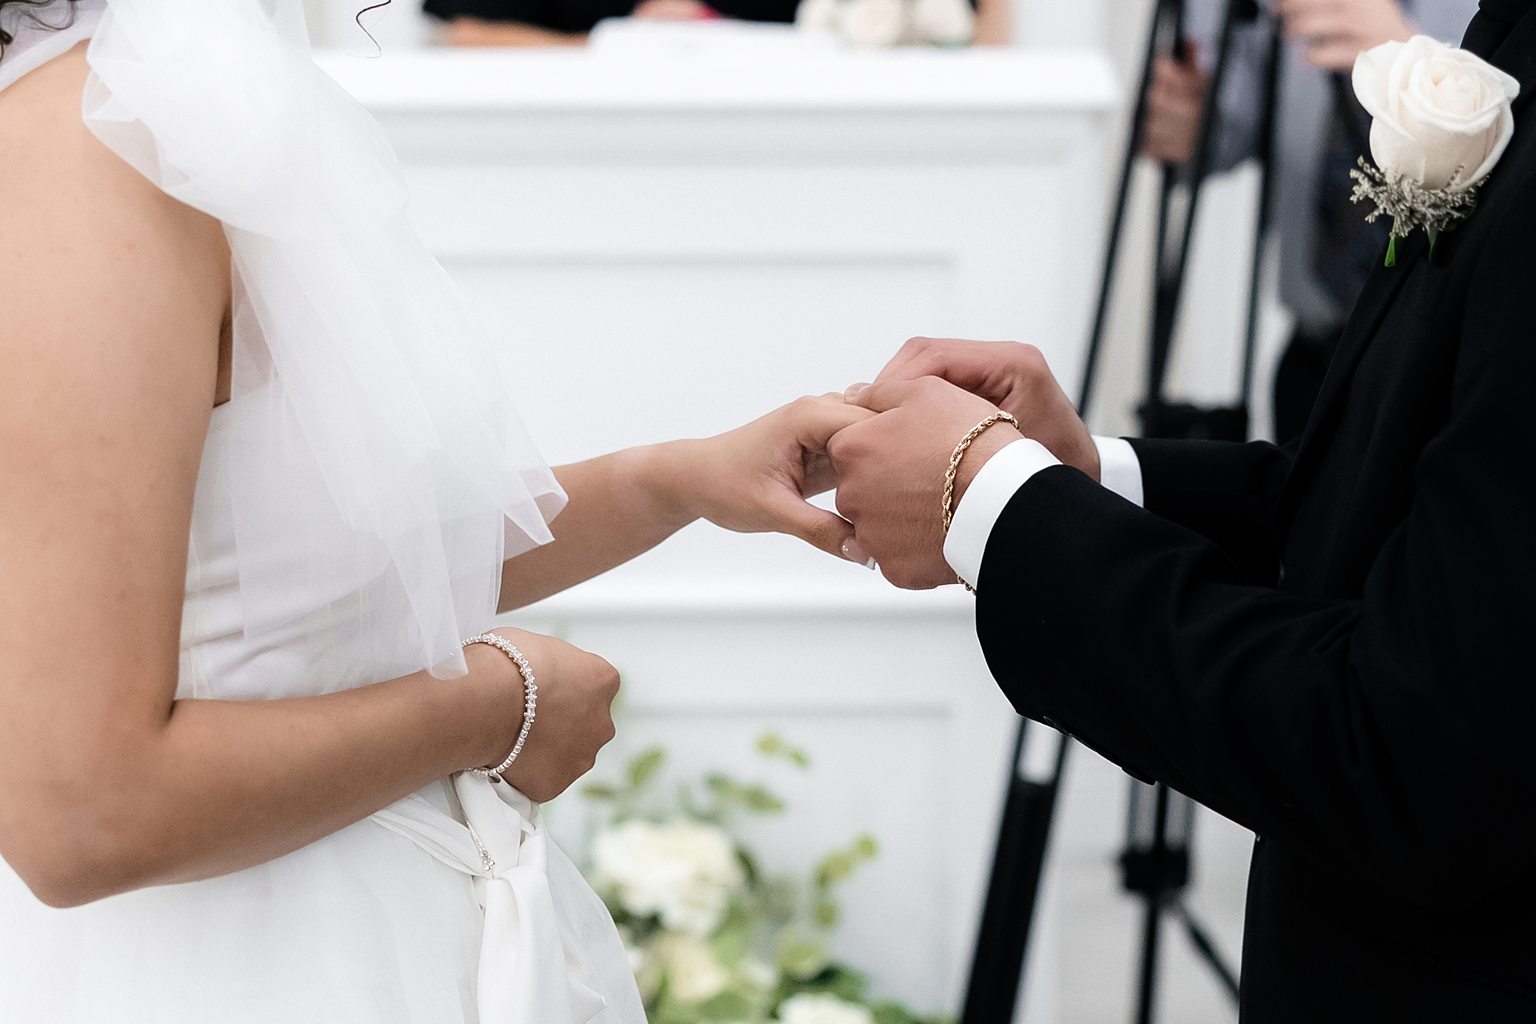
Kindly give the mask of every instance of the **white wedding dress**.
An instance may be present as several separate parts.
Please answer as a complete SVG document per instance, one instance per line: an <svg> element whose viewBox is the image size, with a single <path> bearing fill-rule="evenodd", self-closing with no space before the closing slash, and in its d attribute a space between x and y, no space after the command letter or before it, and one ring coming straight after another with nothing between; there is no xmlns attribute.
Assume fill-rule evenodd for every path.
<svg viewBox="0 0 1536 1024"><path fill-rule="evenodd" d="M10 8L0 15L17 39L0 60L0 89L89 37L91 69L81 114L96 136L167 192L225 222L235 270L233 400L213 412L195 499L183 617L178 697L253 700L325 693L429 668L449 687L464 670L456 641L491 624L502 557L543 542L564 497L523 431L509 400L520 379L472 330L455 289L406 222L401 177L375 124L310 61L300 0L85 0L33 9L57 30L42 30ZM508 787L457 775L287 856L222 878L138 891L67 911L42 906L0 862L0 1023L26 1024L644 1024L628 959L603 905L543 832L537 808Z"/></svg>

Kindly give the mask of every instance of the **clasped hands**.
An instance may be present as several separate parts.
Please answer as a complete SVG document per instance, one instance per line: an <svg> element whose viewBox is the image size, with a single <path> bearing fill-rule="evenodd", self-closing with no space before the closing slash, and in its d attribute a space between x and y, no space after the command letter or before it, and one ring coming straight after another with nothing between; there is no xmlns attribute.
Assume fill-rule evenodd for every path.
<svg viewBox="0 0 1536 1024"><path fill-rule="evenodd" d="M1038 441L1060 460L1098 480L1100 470L1096 445L1036 348L1020 343L919 339L909 340L871 384L851 386L846 392L799 399L741 427L715 437L649 446L640 462L642 484L627 493L639 517L647 507L673 527L701 517L736 532L777 532L797 536L827 553L877 567L891 583L907 589L924 589L957 582L945 559L941 506L945 477L956 443L999 408L1018 418L1019 430L1001 421L982 433L963 456L955 481L955 500L962 508L968 486L990 457L1022 436ZM511 768L508 780L537 801L555 796L590 768L598 750L614 735L610 708L619 677L604 659L550 638L504 629L497 631L530 653L548 690L540 694L539 725L526 755ZM476 645L465 656L480 661L509 705L507 720L514 724L521 707L521 686L501 653ZM836 488L836 513L810 504L807 499ZM500 747L486 751L486 763L495 764L506 752Z"/></svg>
<svg viewBox="0 0 1536 1024"><path fill-rule="evenodd" d="M696 481L720 481L700 514L720 526L743 532L775 531L793 534L830 553L876 566L893 585L908 589L927 589L957 581L945 558L940 498L956 443L987 416L1001 409L1017 417L1019 429L1001 421L980 434L961 460L955 481L954 502L958 508L971 481L990 457L1010 443L1027 436L1045 446L1059 460L1098 480L1100 463L1093 439L1035 347L1017 343L915 338L907 342L871 384L856 384L843 393L802 399L717 439L691 461ZM803 499L835 488L837 514L815 507ZM778 458L762 457L776 448Z"/></svg>

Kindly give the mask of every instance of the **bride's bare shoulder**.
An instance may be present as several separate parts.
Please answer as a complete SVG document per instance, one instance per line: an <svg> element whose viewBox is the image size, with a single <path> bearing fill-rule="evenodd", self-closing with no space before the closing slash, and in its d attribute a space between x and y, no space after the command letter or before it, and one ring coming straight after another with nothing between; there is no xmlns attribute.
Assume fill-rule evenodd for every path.
<svg viewBox="0 0 1536 1024"><path fill-rule="evenodd" d="M0 138L7 141L0 148L0 174L42 170L41 163L45 159L53 161L50 170L53 174L65 174L84 169L82 160L59 161L73 149L79 157L87 154L89 134L81 116L81 98L90 69L86 56L87 43L81 44L25 74L0 92Z"/></svg>
<svg viewBox="0 0 1536 1024"><path fill-rule="evenodd" d="M194 331L217 340L229 296L229 254L220 222L173 199L95 138L83 121L80 100L90 71L83 43L0 89L0 308L35 311L45 326L64 309L97 315L93 330L125 338L120 313L129 308L152 312L165 324L180 320L213 327ZM0 354L20 343L14 331L0 332ZM131 342L153 346L157 338L146 335Z"/></svg>
<svg viewBox="0 0 1536 1024"><path fill-rule="evenodd" d="M80 102L90 70L86 55L87 44L82 43L0 89L0 233L34 239L47 236L84 241L91 238L107 244L126 235L140 238L154 234L203 260L223 258L224 239L219 222L169 197L95 138L83 121Z"/></svg>

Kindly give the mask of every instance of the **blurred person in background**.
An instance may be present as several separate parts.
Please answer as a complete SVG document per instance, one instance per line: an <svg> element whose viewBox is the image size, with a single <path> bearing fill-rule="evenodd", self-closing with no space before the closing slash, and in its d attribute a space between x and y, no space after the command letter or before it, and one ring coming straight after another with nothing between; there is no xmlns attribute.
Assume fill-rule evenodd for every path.
<svg viewBox="0 0 1536 1024"><path fill-rule="evenodd" d="M1359 156L1368 154L1368 118L1346 81L1359 52L1391 40L1405 40L1418 32L1455 44L1478 7L1471 0L1273 0L1287 40L1276 111L1274 226L1279 242L1279 288L1281 301L1295 317L1294 331L1277 368L1274 383L1274 438L1282 444L1300 435L1347 318L1371 269L1380 260L1389 227L1384 220L1368 225L1350 199L1353 183L1348 176ZM1142 150L1146 156L1178 166L1193 159L1210 73L1200 48L1190 41L1184 48L1186 59L1163 57L1157 62L1148 94ZM1262 19L1237 29L1219 111L1212 166L1217 171L1229 170L1257 153L1265 57L1269 41L1269 25Z"/></svg>
<svg viewBox="0 0 1536 1024"><path fill-rule="evenodd" d="M451 45L474 46L580 46L586 44L587 35L600 20L621 17L677 21L726 19L786 23L793 22L799 0L715 0L707 4L699 0L508 0L425 0L424 11L443 22L441 40Z"/></svg>
<svg viewBox="0 0 1536 1024"><path fill-rule="evenodd" d="M723 20L772 23L808 22L799 0L630 0L425 0L424 11L441 22L440 42L458 46L582 46L599 20L627 17L653 21L710 21ZM918 25L887 40L862 39L864 47L928 42L944 45L1002 45L1010 42L1012 17L1007 0L955 0L955 11L929 9L928 20L938 17L937 25ZM833 27L823 24L827 11L820 10L809 15L808 25L825 30Z"/></svg>

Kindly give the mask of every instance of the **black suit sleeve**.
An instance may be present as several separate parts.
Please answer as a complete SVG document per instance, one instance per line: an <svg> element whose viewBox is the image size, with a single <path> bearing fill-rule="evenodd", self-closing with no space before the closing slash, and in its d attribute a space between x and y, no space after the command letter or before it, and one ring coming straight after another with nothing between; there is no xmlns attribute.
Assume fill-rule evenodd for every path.
<svg viewBox="0 0 1536 1024"><path fill-rule="evenodd" d="M1523 305L1529 293L1522 224L1486 249L1467 307L1452 388L1452 416L1419 455L1410 511L1381 548L1358 599L1307 597L1256 584L1226 543L1125 502L1067 466L1041 471L1018 490L991 535L979 580L978 631L992 672L1022 714L1045 717L1134 772L1163 780L1249 828L1331 860L1340 858L1414 898L1457 902L1481 897L1536 867L1536 683L1530 637L1536 618L1536 434L1528 392L1536 378L1536 346Z"/></svg>
<svg viewBox="0 0 1536 1024"><path fill-rule="evenodd" d="M1145 507L1157 515L1194 530L1217 544L1254 582L1273 583L1277 579L1280 555L1280 536L1277 513L1281 493L1293 461L1294 450L1263 442L1240 444L1232 442L1129 439L1141 466Z"/></svg>

